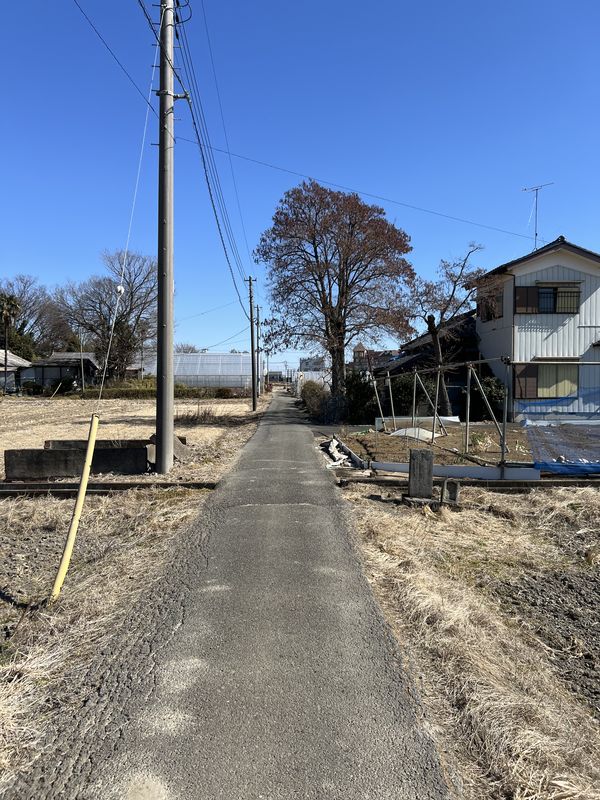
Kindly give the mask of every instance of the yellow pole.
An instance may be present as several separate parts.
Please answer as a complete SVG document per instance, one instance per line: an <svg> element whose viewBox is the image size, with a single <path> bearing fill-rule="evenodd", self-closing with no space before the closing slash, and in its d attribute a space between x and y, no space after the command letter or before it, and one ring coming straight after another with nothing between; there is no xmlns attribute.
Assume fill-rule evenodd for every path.
<svg viewBox="0 0 600 800"><path fill-rule="evenodd" d="M57 599L62 588L69 566L75 541L86 494L90 470L93 456L99 420L98 414L92 414L85 459L78 491L76 502L65 545L50 597L51 602Z"/></svg>

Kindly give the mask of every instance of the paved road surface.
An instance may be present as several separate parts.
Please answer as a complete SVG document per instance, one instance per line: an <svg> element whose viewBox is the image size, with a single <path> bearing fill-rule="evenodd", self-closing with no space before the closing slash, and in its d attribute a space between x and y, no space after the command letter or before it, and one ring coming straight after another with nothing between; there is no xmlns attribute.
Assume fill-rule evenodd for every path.
<svg viewBox="0 0 600 800"><path fill-rule="evenodd" d="M127 800L286 800L297 798L332 800L441 800L448 797L435 749L420 723L418 703L403 672L398 649L381 616L360 567L345 520L345 505L315 446L310 430L288 396L276 395L256 434L245 448L237 466L205 506L194 534L180 555L178 568L159 592L151 634L133 637L119 670L98 691L106 737L96 726L96 735L105 739L103 752L76 755L62 765L71 777L35 793L35 797L117 798ZM115 695L121 705L115 713Z"/></svg>

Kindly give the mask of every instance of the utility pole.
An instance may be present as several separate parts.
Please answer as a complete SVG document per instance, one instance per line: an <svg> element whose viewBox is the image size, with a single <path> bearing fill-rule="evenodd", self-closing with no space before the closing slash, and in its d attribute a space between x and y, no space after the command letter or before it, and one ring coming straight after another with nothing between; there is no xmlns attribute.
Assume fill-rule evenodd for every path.
<svg viewBox="0 0 600 800"><path fill-rule="evenodd" d="M256 344L257 347L256 352L256 360L257 382L257 396L261 395L262 388L261 383L261 373L260 350L260 308L257 304L256 309L256 335L257 339Z"/></svg>
<svg viewBox="0 0 600 800"><path fill-rule="evenodd" d="M156 472L165 474L169 472L173 465L174 409L173 340L173 297L174 281L173 258L173 190L174 130L174 78L173 74L174 0L160 0L162 23L160 30L159 148L158 225L158 292L157 369L156 440Z"/></svg>
<svg viewBox="0 0 600 800"><path fill-rule="evenodd" d="M253 290L253 279L251 276L247 279L249 286L249 297L250 319L251 345L251 359L252 381L252 410L257 411L257 381L256 370L255 347L255 340Z"/></svg>

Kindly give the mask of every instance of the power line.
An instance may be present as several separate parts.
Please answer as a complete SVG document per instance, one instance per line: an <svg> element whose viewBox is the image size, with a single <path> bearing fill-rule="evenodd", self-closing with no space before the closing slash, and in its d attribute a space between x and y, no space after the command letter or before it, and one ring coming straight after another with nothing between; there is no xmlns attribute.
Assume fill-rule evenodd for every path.
<svg viewBox="0 0 600 800"><path fill-rule="evenodd" d="M245 326L243 329L235 333L226 339L203 349L211 349L231 341L233 339L241 334L246 332L250 326Z"/></svg>
<svg viewBox="0 0 600 800"><path fill-rule="evenodd" d="M239 303L246 317L248 316L238 288L225 241L226 235L239 273L242 278L245 274L241 262L229 220L209 139L208 132L200 98L185 32L183 24L180 28L183 33L181 50L184 64L184 69L200 110L200 120L198 120L190 94L182 78L170 57L166 57L176 79L182 88L189 107L197 144L199 148L210 201L223 250ZM154 24L143 0L137 0L152 32L162 48L159 38L156 33ZM223 226L220 219L217 204L221 213ZM205 142L203 142L201 130L203 130ZM211 170L214 187L211 183ZM190 63L186 70L186 62Z"/></svg>
<svg viewBox="0 0 600 800"><path fill-rule="evenodd" d="M158 118L158 114L152 105L146 97L143 91L135 81L123 64L119 59L106 40L77 0L72 0L77 7L92 29L115 61L139 94L152 111Z"/></svg>
<svg viewBox="0 0 600 800"><path fill-rule="evenodd" d="M310 180L315 180L322 184L389 203L450 220L526 239L533 240L532 236L463 218L426 208L347 186L293 170L217 147L211 146L214 151L265 167ZM181 136L182 141L194 142Z"/></svg>
<svg viewBox="0 0 600 800"><path fill-rule="evenodd" d="M252 260L243 218L232 158L229 152L230 148L219 86L216 71L206 14L204 0L201 0L201 4L204 24L215 86L224 136L227 149L229 156L229 162L233 186L236 199L238 212L248 257L251 263Z"/></svg>
<svg viewBox="0 0 600 800"><path fill-rule="evenodd" d="M207 149L228 155L229 159L235 158L306 179L313 179L322 184L368 197L417 211L464 224L513 236L530 240L535 239L530 235L524 234L457 216L419 206L347 186L264 161L232 152L229 148L225 127L223 121L224 133L228 149L219 148L210 144L206 144ZM139 87L132 78L76 0L73 0L108 50L132 83L145 102L148 102ZM221 113L223 119L222 107L219 93L207 26L206 27L207 36ZM154 34L154 24L142 0L137 0ZM184 90L184 85L172 62L171 63L175 76ZM198 144L198 141L182 137L177 137L181 141ZM246 246L249 251L245 229L241 218L242 225ZM237 190L237 185L234 178L234 186L239 208L239 198ZM203 10L206 26L206 18L203 5ZM153 114L157 113L152 106ZM540 238L540 242L547 242Z"/></svg>
<svg viewBox="0 0 600 800"><path fill-rule="evenodd" d="M237 300L234 300L227 303L206 310L186 317L181 318L177 320L177 325L181 322L185 321L202 316L221 309L237 304Z"/></svg>
<svg viewBox="0 0 600 800"><path fill-rule="evenodd" d="M205 149L205 156L208 167L207 174L209 173L212 180L214 193L219 210L225 234L239 274L241 279L245 281L246 275L233 231L223 192L218 170L211 146L209 131L204 110L185 28L182 26L181 33L183 67L189 83L194 104L198 111L198 125L200 132L201 143Z"/></svg>

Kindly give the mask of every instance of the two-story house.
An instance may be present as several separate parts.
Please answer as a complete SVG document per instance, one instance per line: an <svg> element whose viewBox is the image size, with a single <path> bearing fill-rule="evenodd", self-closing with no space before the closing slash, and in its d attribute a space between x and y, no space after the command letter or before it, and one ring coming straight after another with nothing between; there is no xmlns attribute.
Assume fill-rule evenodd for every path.
<svg viewBox="0 0 600 800"><path fill-rule="evenodd" d="M562 237L522 257L497 267L485 275L479 291L476 326L482 357L486 359L510 358L512 368L508 369L499 361L491 361L490 366L499 379L509 381L510 410L513 416L549 415L590 417L600 412L600 254L571 243Z"/></svg>

